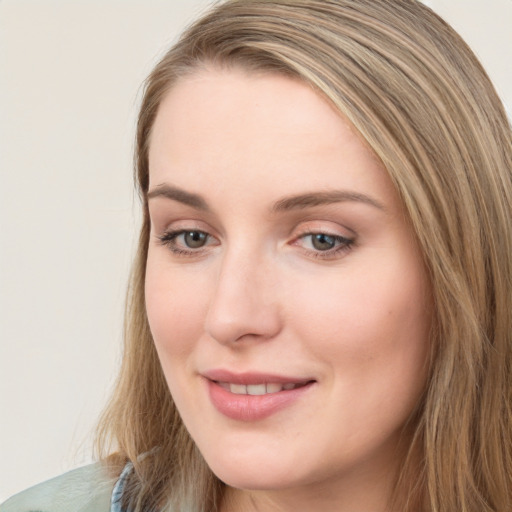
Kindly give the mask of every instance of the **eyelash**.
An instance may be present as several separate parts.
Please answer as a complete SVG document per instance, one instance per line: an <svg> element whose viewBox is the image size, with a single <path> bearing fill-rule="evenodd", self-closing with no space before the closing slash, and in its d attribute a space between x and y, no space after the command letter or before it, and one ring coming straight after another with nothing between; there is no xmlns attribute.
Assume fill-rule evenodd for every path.
<svg viewBox="0 0 512 512"><path fill-rule="evenodd" d="M205 232L200 230L188 229L181 229L179 230L171 231L167 232L160 236L158 238L161 244L169 248L172 253L178 256L192 256L201 254L203 252L204 246L197 249L190 248L188 249L182 248L177 245L176 240L179 236L189 233L201 234L205 235L208 239L213 238L209 234Z"/></svg>
<svg viewBox="0 0 512 512"><path fill-rule="evenodd" d="M302 248L308 255L318 259L322 259L326 260L335 258L342 253L348 252L353 247L355 240L340 235L336 235L320 231L313 232L305 232L296 237L292 245L297 245L297 240L304 240L308 237L323 235L332 239L337 245L330 249L324 251L320 250ZM179 256L198 256L202 254L206 245L196 249L192 248L186 249L177 245L176 240L179 236L191 233L205 235L207 241L213 237L206 232L192 229L189 230L181 229L174 231L169 231L158 237L161 244L170 249L173 254Z"/></svg>
<svg viewBox="0 0 512 512"><path fill-rule="evenodd" d="M299 235L295 240L303 240L307 237L312 237L320 235L323 235L332 239L337 245L330 249L324 251L312 249L302 249L314 258L327 260L334 259L342 254L351 250L356 240L339 235L335 235L328 232L318 231L313 232L306 232Z"/></svg>

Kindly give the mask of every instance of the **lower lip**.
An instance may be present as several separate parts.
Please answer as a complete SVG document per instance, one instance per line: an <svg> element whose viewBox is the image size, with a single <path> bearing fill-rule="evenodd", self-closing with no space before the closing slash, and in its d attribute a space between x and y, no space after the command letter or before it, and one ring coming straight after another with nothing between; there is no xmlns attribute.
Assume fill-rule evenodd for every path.
<svg viewBox="0 0 512 512"><path fill-rule="evenodd" d="M234 394L220 386L215 381L207 380L210 398L216 409L225 416L234 420L248 422L262 420L291 405L302 397L313 386L314 382L309 383L304 386L290 390L284 390L279 392L262 395L256 395Z"/></svg>

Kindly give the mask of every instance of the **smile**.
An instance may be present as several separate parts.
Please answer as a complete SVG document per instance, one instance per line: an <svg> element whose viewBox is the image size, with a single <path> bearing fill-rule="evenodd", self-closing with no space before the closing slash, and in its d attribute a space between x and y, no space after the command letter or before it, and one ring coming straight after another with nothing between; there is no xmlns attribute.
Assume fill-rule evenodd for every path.
<svg viewBox="0 0 512 512"><path fill-rule="evenodd" d="M221 370L215 370L202 375L212 404L222 415L236 421L250 422L263 420L297 403L301 403L304 398L310 395L311 390L316 387L317 381L313 380L258 373L250 373L238 374Z"/></svg>
<svg viewBox="0 0 512 512"><path fill-rule="evenodd" d="M245 395L260 396L262 395L278 393L282 391L289 391L305 385L308 383L266 383L245 385L225 382L216 382L216 384L231 393L239 395Z"/></svg>

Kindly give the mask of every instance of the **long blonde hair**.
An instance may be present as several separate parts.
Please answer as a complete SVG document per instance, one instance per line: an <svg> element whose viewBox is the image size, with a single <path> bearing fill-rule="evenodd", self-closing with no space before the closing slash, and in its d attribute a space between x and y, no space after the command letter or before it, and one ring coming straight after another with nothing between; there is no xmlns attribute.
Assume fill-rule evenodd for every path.
<svg viewBox="0 0 512 512"><path fill-rule="evenodd" d="M512 137L509 122L493 86L473 53L455 32L428 8L415 0L230 0L222 2L189 28L148 77L138 123L136 154L136 175L143 205L143 222L126 311L125 352L117 388L100 424L99 439L105 455L113 442L119 465L130 459L136 468L127 499L135 510L156 510L167 502L177 511L216 511L225 488L209 470L182 423L169 392L154 347L145 313L144 284L149 228L146 194L148 187L148 152L152 126L161 100L177 80L205 65L240 66L249 71L283 73L308 83L352 123L385 166L402 199L419 242L430 277L434 303L432 367L425 395L413 421L414 433L409 453L421 453L421 462L407 456L397 480L395 505L405 512L428 510L438 512L503 512L512 510Z"/></svg>

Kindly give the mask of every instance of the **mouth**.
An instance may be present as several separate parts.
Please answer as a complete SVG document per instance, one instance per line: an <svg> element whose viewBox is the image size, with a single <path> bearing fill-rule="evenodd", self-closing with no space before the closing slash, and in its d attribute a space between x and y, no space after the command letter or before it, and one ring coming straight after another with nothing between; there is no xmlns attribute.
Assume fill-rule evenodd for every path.
<svg viewBox="0 0 512 512"><path fill-rule="evenodd" d="M317 380L308 378L299 378L257 373L234 373L222 370L214 370L202 374L205 381L210 399L214 407L223 415L234 420L248 422L263 420L283 410L300 403L310 395L312 389L316 388Z"/></svg>
<svg viewBox="0 0 512 512"><path fill-rule="evenodd" d="M244 384L232 383L228 382L212 381L219 386L233 394L242 395L261 396L263 395L279 393L283 391L290 391L305 386L314 381L308 381L295 383L291 382L285 383L276 383Z"/></svg>

